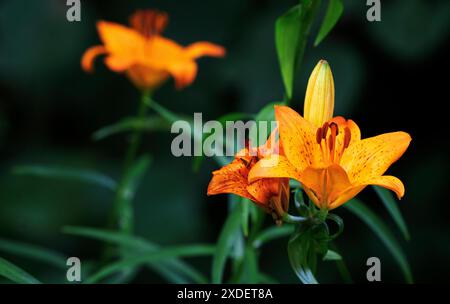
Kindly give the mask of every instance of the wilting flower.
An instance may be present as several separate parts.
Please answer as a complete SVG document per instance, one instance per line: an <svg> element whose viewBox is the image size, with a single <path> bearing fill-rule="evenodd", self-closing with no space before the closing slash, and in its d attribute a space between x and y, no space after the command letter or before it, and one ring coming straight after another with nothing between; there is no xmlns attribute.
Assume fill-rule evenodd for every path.
<svg viewBox="0 0 450 304"><path fill-rule="evenodd" d="M275 157L278 156L278 143L275 139L276 133L274 131L265 144L257 148L246 147L237 153L233 161L219 170L213 172L213 176L208 186L208 195L228 193L235 194L251 200L273 216L275 220L280 220L283 215L287 212L289 203L289 178L274 178L260 179L254 182L250 183L248 179L248 175L250 171L264 156L271 155Z"/></svg>
<svg viewBox="0 0 450 304"><path fill-rule="evenodd" d="M175 79L176 87L181 88L192 83L197 73L197 66L195 59L204 56L223 57L225 53L225 48L208 42L198 42L184 47L160 35L168 23L167 14L152 10L141 10L132 15L130 19L130 27L123 26L112 22L100 21L96 25L103 44L89 48L83 55L81 63L84 70L89 72L93 70L93 63L95 58L100 55L106 55L105 62L108 68L115 72L125 72L134 85L139 88L148 90L159 86L171 76Z"/></svg>
<svg viewBox="0 0 450 304"><path fill-rule="evenodd" d="M284 155L280 155L275 158L271 156L266 157L264 166L262 160L254 165L249 173L249 181L254 182L262 178L292 178L299 181L310 198L319 208L333 209L343 204L355 196L368 185L378 185L394 191L400 200L405 191L403 183L395 176L383 175L390 165L400 158L409 146L411 139L410 135L404 132L392 132L373 137L362 139L359 127L351 120L347 120L342 117L335 117L325 122L319 127L300 116L297 112L286 106L275 106L275 113ZM312 99L318 104L325 102L313 96ZM314 108L316 104L311 104L310 108ZM327 96L332 93L322 95Z"/></svg>

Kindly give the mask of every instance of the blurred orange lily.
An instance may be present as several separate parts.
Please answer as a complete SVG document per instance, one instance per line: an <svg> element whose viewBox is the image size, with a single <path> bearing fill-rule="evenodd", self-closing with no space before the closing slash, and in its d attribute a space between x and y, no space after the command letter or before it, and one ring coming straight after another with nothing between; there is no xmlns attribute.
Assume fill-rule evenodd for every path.
<svg viewBox="0 0 450 304"><path fill-rule="evenodd" d="M167 14L152 10L140 10L131 16L130 21L131 28L110 22L102 21L97 22L97 29L103 44L89 48L84 54L81 61L82 68L89 72L93 71L93 63L95 58L100 55L106 55L105 63L109 69L117 73L125 72L136 87L146 90L150 90L159 86L171 76L175 79L176 87L182 88L192 83L197 73L197 66L195 59L204 56L223 57L225 53L225 48L208 42L198 42L185 47L181 46L175 42L160 35L166 26L168 21Z"/></svg>
<svg viewBox="0 0 450 304"><path fill-rule="evenodd" d="M254 182L250 183L248 179L248 175L253 166L266 155L278 155L278 145L273 145L275 142L276 131L274 131L265 144L257 148L245 148L238 152L232 162L218 170L213 172L213 176L208 186L207 194L211 195L227 193L235 194L251 200L264 209L267 213L271 214L277 222L281 223L280 220L287 211L289 204L289 178L274 178L260 179Z"/></svg>
<svg viewBox="0 0 450 304"><path fill-rule="evenodd" d="M255 164L249 173L249 181L254 182L262 178L292 178L301 182L305 191L313 202L320 208L331 210L343 204L355 196L368 185L378 185L394 191L400 200L405 191L403 183L395 176L383 175L390 165L400 158L409 146L411 139L410 135L404 132L398 132L388 133L362 140L359 127L351 120L346 120L342 117L336 117L326 122L319 129L312 123L306 120L288 106L275 106L275 113L278 124L280 136L285 156L280 155L272 161L269 155L263 167L261 161Z"/></svg>

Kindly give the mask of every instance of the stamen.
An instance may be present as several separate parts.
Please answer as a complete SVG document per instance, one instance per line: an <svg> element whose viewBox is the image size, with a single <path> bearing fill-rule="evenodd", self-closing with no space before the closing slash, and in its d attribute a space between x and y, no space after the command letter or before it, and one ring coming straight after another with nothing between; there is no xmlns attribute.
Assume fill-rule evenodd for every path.
<svg viewBox="0 0 450 304"><path fill-rule="evenodd" d="M168 19L167 14L158 11L152 10L140 10L131 16L130 21L130 25L139 32L143 35L148 38L152 37L154 35L158 35L163 31L167 24Z"/></svg>
<svg viewBox="0 0 450 304"><path fill-rule="evenodd" d="M344 130L345 134L344 135L344 146L343 150L344 149L348 148L351 138L351 132L349 128L347 126Z"/></svg>
<svg viewBox="0 0 450 304"><path fill-rule="evenodd" d="M321 142L323 138L323 134L322 133L323 129L322 128L318 128L316 134L316 140L319 145L320 145Z"/></svg>
<svg viewBox="0 0 450 304"><path fill-rule="evenodd" d="M326 136L328 131L329 125L327 122L325 122L322 128L323 129L322 134L322 138L325 139L326 139Z"/></svg>

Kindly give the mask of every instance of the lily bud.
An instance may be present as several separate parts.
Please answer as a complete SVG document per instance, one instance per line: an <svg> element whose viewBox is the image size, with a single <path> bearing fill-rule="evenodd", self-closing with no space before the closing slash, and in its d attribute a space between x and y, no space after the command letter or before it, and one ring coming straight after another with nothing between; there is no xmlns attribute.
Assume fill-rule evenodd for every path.
<svg viewBox="0 0 450 304"><path fill-rule="evenodd" d="M335 92L333 76L328 62L321 59L314 69L309 79L304 104L304 118L308 121L312 123L317 127L321 127L322 125L333 117Z"/></svg>

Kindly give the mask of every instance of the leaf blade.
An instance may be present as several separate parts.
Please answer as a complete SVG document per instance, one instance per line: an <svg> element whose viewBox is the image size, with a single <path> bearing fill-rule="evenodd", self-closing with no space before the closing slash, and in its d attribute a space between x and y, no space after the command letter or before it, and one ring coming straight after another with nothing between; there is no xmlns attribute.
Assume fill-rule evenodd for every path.
<svg viewBox="0 0 450 304"><path fill-rule="evenodd" d="M212 270L212 283L215 284L221 283L226 262L227 258L230 254L231 249L233 244L235 234L241 227L241 211L239 206L235 206L235 207L228 217L224 224L218 240L216 249L215 253L213 257Z"/></svg>
<svg viewBox="0 0 450 304"><path fill-rule="evenodd" d="M43 262L49 265L55 266L57 268L66 270L66 258L59 253L49 249L40 247L35 245L18 242L0 238L0 251L14 255L19 256L38 261Z"/></svg>
<svg viewBox="0 0 450 304"><path fill-rule="evenodd" d="M83 227L67 226L63 228L63 233L99 240L129 248L134 251L139 250L145 252L151 252L159 249L160 246L147 240L138 237L115 231ZM188 264L179 259L175 258L174 259L166 261L160 264L156 263L152 263L153 268L167 279L172 281L175 283L187 283L184 278L174 275L174 271L186 277L191 281L195 283L207 283L207 279L199 272Z"/></svg>
<svg viewBox="0 0 450 304"><path fill-rule="evenodd" d="M299 4L293 7L287 12L278 18L275 25L275 41L282 77L288 100L291 100L293 92L294 76L297 68L303 57L307 41L310 31L312 23L320 1L301 0Z"/></svg>
<svg viewBox="0 0 450 304"><path fill-rule="evenodd" d="M2 276L16 283L21 284L40 284L40 281L39 281L31 275L24 270L15 265L8 261L0 257L0 276Z"/></svg>
<svg viewBox="0 0 450 304"><path fill-rule="evenodd" d="M342 15L344 10L344 6L341 0L329 0L329 1L326 13L319 31L313 46L318 46L331 31L337 23Z"/></svg>
<svg viewBox="0 0 450 304"><path fill-rule="evenodd" d="M113 179L101 173L88 169L82 169L66 167L62 167L45 165L23 165L17 166L12 168L12 173L16 175L20 175L40 177L60 179L72 180L84 182L98 185L108 189L108 190L115 191L117 184Z"/></svg>
<svg viewBox="0 0 450 304"><path fill-rule="evenodd" d="M374 186L373 188L381 200L387 210L391 216L406 240L410 240L410 236L408 228L406 223L401 213L393 196L390 191L384 188L378 186Z"/></svg>
<svg viewBox="0 0 450 304"><path fill-rule="evenodd" d="M363 221L380 239L391 253L402 271L404 276L407 283L413 283L413 278L411 270L405 254L392 233L389 229L379 217L371 210L361 202L358 200L354 199L344 205L349 211L350 211Z"/></svg>

